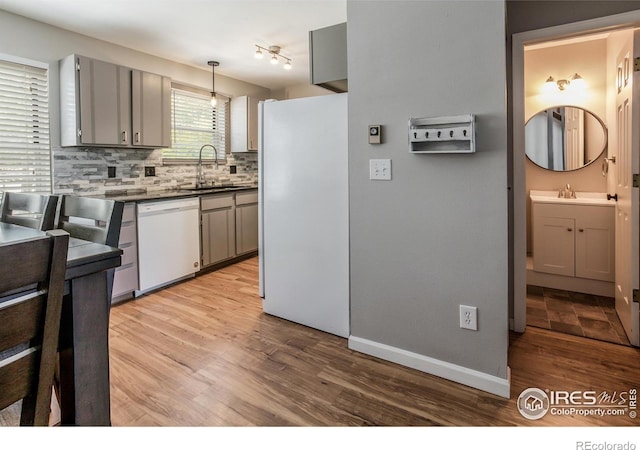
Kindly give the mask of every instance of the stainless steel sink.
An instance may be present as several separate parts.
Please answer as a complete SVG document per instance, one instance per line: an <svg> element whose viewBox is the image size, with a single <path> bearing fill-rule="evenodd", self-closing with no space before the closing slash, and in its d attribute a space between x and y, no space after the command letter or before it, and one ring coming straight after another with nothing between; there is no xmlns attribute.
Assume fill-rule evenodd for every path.
<svg viewBox="0 0 640 450"><path fill-rule="evenodd" d="M201 186L199 187L181 188L180 190L191 192L204 192L202 191L211 192L222 191L237 190L251 188L247 186Z"/></svg>

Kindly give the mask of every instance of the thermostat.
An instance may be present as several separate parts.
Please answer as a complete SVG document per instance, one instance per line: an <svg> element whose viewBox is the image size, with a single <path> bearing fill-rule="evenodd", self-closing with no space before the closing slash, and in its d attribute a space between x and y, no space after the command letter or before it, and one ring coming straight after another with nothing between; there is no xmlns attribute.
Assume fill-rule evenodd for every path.
<svg viewBox="0 0 640 450"><path fill-rule="evenodd" d="M368 130L369 128L369 144L380 144L381 142L381 125L369 125Z"/></svg>

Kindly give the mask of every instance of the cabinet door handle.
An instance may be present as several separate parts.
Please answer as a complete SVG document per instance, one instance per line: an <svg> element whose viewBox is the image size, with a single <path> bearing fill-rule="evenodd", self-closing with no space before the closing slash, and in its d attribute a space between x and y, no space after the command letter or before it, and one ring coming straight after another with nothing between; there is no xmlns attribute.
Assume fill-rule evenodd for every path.
<svg viewBox="0 0 640 450"><path fill-rule="evenodd" d="M581 228L577 231L581 232L584 232L584 229Z"/></svg>
<svg viewBox="0 0 640 450"><path fill-rule="evenodd" d="M569 232L572 232L574 230L571 228L567 228L568 233Z"/></svg>
<svg viewBox="0 0 640 450"><path fill-rule="evenodd" d="M127 138L127 132L126 130L122 132L122 142L125 143L126 143L128 139Z"/></svg>
<svg viewBox="0 0 640 450"><path fill-rule="evenodd" d="M140 143L140 132L136 132L135 135L135 141L136 143Z"/></svg>

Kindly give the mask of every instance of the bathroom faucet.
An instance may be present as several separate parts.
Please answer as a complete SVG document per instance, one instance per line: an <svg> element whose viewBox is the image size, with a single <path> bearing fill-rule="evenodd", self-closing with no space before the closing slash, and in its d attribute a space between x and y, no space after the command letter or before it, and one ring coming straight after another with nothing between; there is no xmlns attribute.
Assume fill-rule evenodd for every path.
<svg viewBox="0 0 640 450"><path fill-rule="evenodd" d="M566 184L565 188L560 190L558 196L558 198L576 198L575 191L571 189L571 188L570 184Z"/></svg>
<svg viewBox="0 0 640 450"><path fill-rule="evenodd" d="M202 187L206 185L205 177L202 172L202 152L205 147L210 147L213 149L215 157L215 168L218 169L218 158L217 149L213 145L209 144L204 144L199 151L199 156L197 168L196 183L196 188Z"/></svg>

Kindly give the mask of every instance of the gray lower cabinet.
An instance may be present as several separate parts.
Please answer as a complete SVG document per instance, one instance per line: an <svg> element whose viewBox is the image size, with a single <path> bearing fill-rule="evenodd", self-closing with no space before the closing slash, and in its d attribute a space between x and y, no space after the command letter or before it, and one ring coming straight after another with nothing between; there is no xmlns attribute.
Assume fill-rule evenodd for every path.
<svg viewBox="0 0 640 450"><path fill-rule="evenodd" d="M201 242L202 268L227 260L236 256L236 234L234 193L225 193L221 194L205 195L200 197L201 207Z"/></svg>
<svg viewBox="0 0 640 450"><path fill-rule="evenodd" d="M137 242L136 207L136 203L130 202L125 204L122 221L119 242L119 246L123 251L121 259L122 263L115 271L112 298L112 303L131 298L133 297L133 292L138 289L138 265Z"/></svg>
<svg viewBox="0 0 640 450"><path fill-rule="evenodd" d="M236 251L237 255L241 255L258 250L258 195L257 191L240 192L236 193L236 208L235 212L236 230Z"/></svg>

